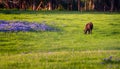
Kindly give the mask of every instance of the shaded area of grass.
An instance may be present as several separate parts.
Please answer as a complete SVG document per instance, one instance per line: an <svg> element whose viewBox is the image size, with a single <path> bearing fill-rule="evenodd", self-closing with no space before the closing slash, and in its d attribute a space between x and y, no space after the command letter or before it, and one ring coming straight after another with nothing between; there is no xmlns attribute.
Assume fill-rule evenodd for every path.
<svg viewBox="0 0 120 69"><path fill-rule="evenodd" d="M90 11L79 12L77 11L39 11L25 10L0 10L0 13L7 14L90 14L88 13L95 14L108 14L112 13L113 14L120 13L120 12L104 12Z"/></svg>

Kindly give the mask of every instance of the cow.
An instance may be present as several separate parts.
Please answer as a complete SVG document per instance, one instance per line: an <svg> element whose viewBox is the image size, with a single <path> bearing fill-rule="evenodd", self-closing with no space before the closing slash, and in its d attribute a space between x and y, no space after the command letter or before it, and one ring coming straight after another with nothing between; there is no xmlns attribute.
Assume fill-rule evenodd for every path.
<svg viewBox="0 0 120 69"><path fill-rule="evenodd" d="M90 22L85 25L84 34L92 34L93 24L94 23Z"/></svg>

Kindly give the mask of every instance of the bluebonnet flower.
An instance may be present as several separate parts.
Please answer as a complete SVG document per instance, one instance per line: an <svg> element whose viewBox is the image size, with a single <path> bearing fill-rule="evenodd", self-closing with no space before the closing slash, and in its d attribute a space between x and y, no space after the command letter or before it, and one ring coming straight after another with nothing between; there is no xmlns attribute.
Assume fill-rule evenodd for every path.
<svg viewBox="0 0 120 69"><path fill-rule="evenodd" d="M53 28L49 26L44 23L41 24L37 23L33 22L35 23L26 22L16 21L8 21L0 20L0 31L4 31L4 32L8 31L12 32L25 31L50 31L55 30Z"/></svg>

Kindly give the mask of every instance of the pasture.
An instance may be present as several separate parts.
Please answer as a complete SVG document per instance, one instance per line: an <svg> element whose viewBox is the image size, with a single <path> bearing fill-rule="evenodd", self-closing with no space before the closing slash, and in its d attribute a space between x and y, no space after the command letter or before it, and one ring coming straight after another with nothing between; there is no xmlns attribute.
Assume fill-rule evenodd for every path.
<svg viewBox="0 0 120 69"><path fill-rule="evenodd" d="M58 31L49 31L21 32L0 32L0 69L120 69L120 15L119 13L99 12L84 12L68 11L35 11L7 11L4 10L0 11L0 20L13 21L24 21L42 23L44 22L46 24L54 27L61 30ZM89 35L84 34L83 30L86 23L87 23L92 21L94 25L93 29L93 33ZM112 59L108 60L105 59L109 59L110 56L112 56Z"/></svg>

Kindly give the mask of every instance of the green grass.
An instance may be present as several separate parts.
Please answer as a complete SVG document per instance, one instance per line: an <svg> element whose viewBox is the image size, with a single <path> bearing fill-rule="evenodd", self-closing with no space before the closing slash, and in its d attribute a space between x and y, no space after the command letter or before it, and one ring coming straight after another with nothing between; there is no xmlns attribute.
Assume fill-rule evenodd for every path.
<svg viewBox="0 0 120 69"><path fill-rule="evenodd" d="M106 13L100 12L79 12L73 11L75 12L61 11L36 11L38 12L30 11L7 11L3 10L1 11L0 12L0 20L12 20L16 21L17 20L24 21L37 22L39 23L45 21L47 25L48 24L52 26L58 27L62 31L54 32L12 32L14 33L8 32L0 32L0 69L111 69L120 69L120 41L120 14L118 13L114 13L104 12ZM87 35L83 34L83 30L86 23L91 21L94 25L93 34L89 35ZM110 62L104 63L103 58L108 58L113 55L112 62Z"/></svg>

